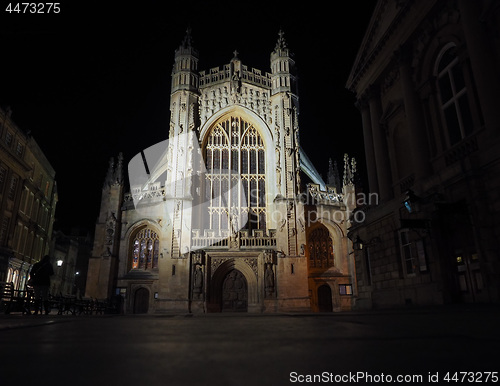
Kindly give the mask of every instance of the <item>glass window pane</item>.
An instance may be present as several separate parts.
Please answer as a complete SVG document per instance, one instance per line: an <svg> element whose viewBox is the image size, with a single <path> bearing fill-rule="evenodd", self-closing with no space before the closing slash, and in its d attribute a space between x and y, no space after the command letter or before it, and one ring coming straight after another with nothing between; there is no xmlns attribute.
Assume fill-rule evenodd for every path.
<svg viewBox="0 0 500 386"><path fill-rule="evenodd" d="M252 149L254 150L250 150L250 173L252 174L256 174L257 170L257 169L256 150Z"/></svg>
<svg viewBox="0 0 500 386"><path fill-rule="evenodd" d="M229 150L227 149L223 149L222 152L222 169L223 171L227 171L229 168Z"/></svg>
<svg viewBox="0 0 500 386"><path fill-rule="evenodd" d="M260 149L258 153L258 173L261 174L265 174L265 154L263 149Z"/></svg>
<svg viewBox="0 0 500 386"><path fill-rule="evenodd" d="M451 99L453 95L453 93L449 76L447 72L441 76L438 80L439 90L441 98L441 102L443 105Z"/></svg>
<svg viewBox="0 0 500 386"><path fill-rule="evenodd" d="M465 83L463 73L460 65L458 63L453 66L452 66L451 70L455 88L455 93L459 93L461 90L465 88Z"/></svg>
<svg viewBox="0 0 500 386"><path fill-rule="evenodd" d="M455 47L452 47L445 52L441 58L438 69L438 73L439 73L445 69L456 57L455 51Z"/></svg>
<svg viewBox="0 0 500 386"><path fill-rule="evenodd" d="M456 143L462 139L457 113L455 106L455 104L452 104L444 110L444 114L450 142L451 146Z"/></svg>
<svg viewBox="0 0 500 386"><path fill-rule="evenodd" d="M232 158L231 163L232 161L231 170L237 172L238 170L239 165L238 164L239 162L238 151L237 149L233 149L231 155L232 153Z"/></svg>
<svg viewBox="0 0 500 386"><path fill-rule="evenodd" d="M241 155L242 159L241 172L243 174L248 174L248 154L247 150L242 150Z"/></svg>
<svg viewBox="0 0 500 386"><path fill-rule="evenodd" d="M463 94L459 99L458 104L459 102L459 107L462 120L462 124L464 131L465 135L468 135L473 132L474 126L472 116L468 99L467 94Z"/></svg>

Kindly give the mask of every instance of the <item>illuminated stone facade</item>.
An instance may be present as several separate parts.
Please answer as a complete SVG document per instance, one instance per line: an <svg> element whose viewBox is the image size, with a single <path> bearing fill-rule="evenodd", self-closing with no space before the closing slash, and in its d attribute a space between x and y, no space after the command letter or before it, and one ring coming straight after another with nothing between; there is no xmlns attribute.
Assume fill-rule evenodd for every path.
<svg viewBox="0 0 500 386"><path fill-rule="evenodd" d="M351 173L342 186L326 186L299 144L299 109L294 62L281 32L270 59L270 73L247 67L239 60L237 51L229 64L198 73L198 55L189 33L176 51L172 75L170 108L171 114L168 141L154 163L148 162L153 146L137 157L146 177L140 183L132 182L130 192L124 192L123 159L111 164L104 187L100 216L97 222L94 248L88 271L87 296L103 299L121 293L125 313L248 311L260 312L338 311L351 309L354 270L350 242L347 238L348 216L353 207L354 190ZM347 172L353 173L354 162L346 158ZM194 205L205 199L208 205ZM199 160L206 170L200 173Z"/></svg>

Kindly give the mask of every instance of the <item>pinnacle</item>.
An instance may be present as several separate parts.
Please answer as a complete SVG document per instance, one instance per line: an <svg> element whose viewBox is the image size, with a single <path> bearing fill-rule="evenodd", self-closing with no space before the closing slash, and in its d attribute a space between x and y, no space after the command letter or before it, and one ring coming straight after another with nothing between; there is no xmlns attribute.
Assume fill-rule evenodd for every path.
<svg viewBox="0 0 500 386"><path fill-rule="evenodd" d="M275 49L275 51L280 50L287 49L286 41L284 37L285 33L280 29L278 33L279 38L278 39Z"/></svg>

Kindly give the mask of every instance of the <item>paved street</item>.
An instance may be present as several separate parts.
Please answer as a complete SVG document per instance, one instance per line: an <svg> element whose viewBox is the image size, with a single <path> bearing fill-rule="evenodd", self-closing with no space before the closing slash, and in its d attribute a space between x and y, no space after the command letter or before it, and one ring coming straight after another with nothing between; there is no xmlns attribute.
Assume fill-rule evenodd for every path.
<svg viewBox="0 0 500 386"><path fill-rule="evenodd" d="M146 316L30 316L14 315L0 316L1 385L33 385L37 384L68 385L290 385L319 379L354 381L353 374L366 374L357 379L358 384L376 384L390 376L395 383L397 375L421 375L423 382L410 382L428 384L429 373L438 374L440 382L435 384L454 384L441 379L449 372L500 371L498 348L500 341L500 313L497 307L451 307L439 309L426 309L369 313L252 315L223 314Z"/></svg>

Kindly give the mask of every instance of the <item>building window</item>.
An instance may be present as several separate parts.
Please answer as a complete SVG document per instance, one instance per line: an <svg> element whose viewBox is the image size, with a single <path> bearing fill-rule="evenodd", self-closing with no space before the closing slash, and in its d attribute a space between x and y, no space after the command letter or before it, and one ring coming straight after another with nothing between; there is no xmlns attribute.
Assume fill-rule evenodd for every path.
<svg viewBox="0 0 500 386"><path fill-rule="evenodd" d="M418 272L427 272L428 270L426 254L423 240L420 239L412 241L410 237L410 231L406 229L399 231L399 235L400 249L404 272L408 275L412 275Z"/></svg>
<svg viewBox="0 0 500 386"><path fill-rule="evenodd" d="M9 146L11 145L13 140L13 136L11 132L7 131L6 135L5 140L6 145Z"/></svg>
<svg viewBox="0 0 500 386"><path fill-rule="evenodd" d="M328 268L334 266L334 250L333 243L327 228L321 225L321 226L317 228L311 232L308 238L309 250L309 263L310 267L319 268Z"/></svg>
<svg viewBox="0 0 500 386"><path fill-rule="evenodd" d="M159 244L159 238L158 234L149 228L146 228L139 231L133 239L132 248L132 269L158 269Z"/></svg>
<svg viewBox="0 0 500 386"><path fill-rule="evenodd" d="M339 288L340 295L351 295L353 294L352 289L352 285L350 284L341 284L340 283Z"/></svg>
<svg viewBox="0 0 500 386"><path fill-rule="evenodd" d="M4 185L7 173L7 169L2 166L0 166L0 193L1 193L3 185Z"/></svg>
<svg viewBox="0 0 500 386"><path fill-rule="evenodd" d="M440 106L450 145L454 145L473 132L474 126L469 101L467 88L463 70L463 65L459 61L456 51L456 45L450 44L443 48L436 65L437 86L439 93Z"/></svg>
<svg viewBox="0 0 500 386"><path fill-rule="evenodd" d="M205 178L205 191L206 197L209 201L209 216L208 229L221 231L228 230L235 232L241 229L266 229L265 173L265 147L261 136L254 126L239 117L229 117L215 125L208 136L204 154L207 171Z"/></svg>
<svg viewBox="0 0 500 386"><path fill-rule="evenodd" d="M407 275L411 275L416 273L416 267L417 269L416 260L412 253L412 245L409 239L409 230L401 230L399 235L400 237L400 247L403 264L404 271Z"/></svg>
<svg viewBox="0 0 500 386"><path fill-rule="evenodd" d="M19 142L17 143L16 152L17 156L22 156L24 148L22 144Z"/></svg>
<svg viewBox="0 0 500 386"><path fill-rule="evenodd" d="M11 182L8 194L8 199L13 200L14 200L16 193L18 181L18 177L16 176L12 176L11 181Z"/></svg>
<svg viewBox="0 0 500 386"><path fill-rule="evenodd" d="M2 220L0 230L0 246L5 246L7 242L7 238L10 222L10 218L8 217L4 217Z"/></svg>

